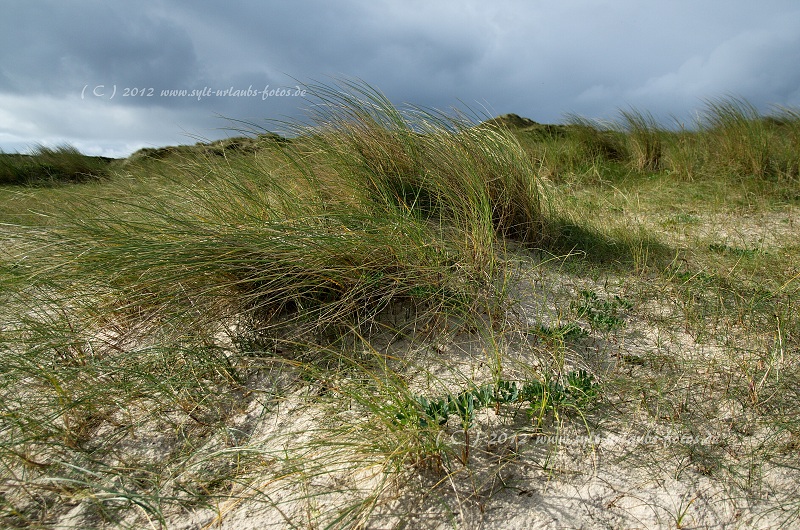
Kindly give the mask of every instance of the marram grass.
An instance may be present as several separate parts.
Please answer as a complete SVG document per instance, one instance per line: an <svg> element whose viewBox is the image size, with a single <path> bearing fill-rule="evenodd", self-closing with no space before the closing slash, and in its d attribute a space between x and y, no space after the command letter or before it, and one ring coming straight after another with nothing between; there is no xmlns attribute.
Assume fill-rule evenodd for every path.
<svg viewBox="0 0 800 530"><path fill-rule="evenodd" d="M322 326L369 321L395 300L473 311L476 302L490 298L503 273L499 250L505 237L532 244L542 241L546 224L544 190L524 152L509 131L490 127L476 127L463 119L413 108L402 113L369 86L351 85L349 93L326 87L313 87L320 101L313 125L296 128L301 137L282 148L286 165L254 180L253 169L221 161L190 161L176 168L190 185L172 184L158 195L85 202L56 217L50 230L31 232L29 242L47 253L24 261L32 281L61 279L72 291L86 289L100 313L180 319L190 330L208 325L206 321L242 315L264 327L286 315Z"/></svg>
<svg viewBox="0 0 800 530"><path fill-rule="evenodd" d="M303 481L367 463L386 478L444 448L385 414L387 391L403 396L403 383L387 379L378 354L350 363L347 347L379 332L401 335L453 325L471 329L502 313L508 302L505 239L533 246L544 240L547 210L544 188L524 151L510 131L419 108L397 109L370 86L347 83L338 87L313 86L317 105L308 124L294 124L295 139L270 143L266 161L257 149L249 153L186 152L168 161L144 159L120 166L121 172L159 168L139 182L120 174L115 189L98 198L67 189L68 203L41 213L35 225L11 227L4 257L2 352L4 357L2 443L3 483L15 492L3 497L3 520L8 525L49 524L52 504L75 503L86 507L88 516L121 524L131 508L152 525L166 524L164 511L179 506L214 506L228 494L246 495L258 469L284 477L303 503ZM282 378L338 379L331 366L374 382L381 391L374 395L347 388L367 417L353 426L374 431L375 443L364 445L347 429L320 426L307 445L286 445L289 433L276 434L251 447L242 444L227 423L254 401L247 382L275 372ZM165 453L141 454L124 449L132 436L162 437ZM374 492L334 518L361 520L372 508ZM265 406L279 407L290 392L279 384ZM316 447L330 446L325 460L310 456ZM311 410L312 398L301 398L298 410ZM216 440L231 446L230 450L211 450Z"/></svg>
<svg viewBox="0 0 800 530"><path fill-rule="evenodd" d="M519 433L534 441L575 428L583 435L641 427L703 433L713 426L723 445L676 444L664 450L624 454L632 463L650 457L654 476L674 475L672 452L683 475L695 468L735 493L757 494L761 464L797 469L797 371L792 363L798 348L797 238L783 229L783 241L739 242L750 235L696 235L714 213L736 204L790 221L797 182L797 112L787 108L756 124L739 103L722 104L749 118L699 124L696 130L662 131L647 113L631 110L610 126L581 119L536 136L428 109L395 106L370 86L348 81L316 87L308 122L283 124L291 137L264 136L146 154L109 166L108 181L59 187L3 189L0 254L0 515L3 526L169 527L188 514L203 514L205 523L224 522L242 508L271 511L280 526L346 528L410 525L423 505L465 524L470 513L482 515L495 494L519 497L512 474L525 469L546 481L559 476L556 449L513 443ZM745 452L754 424L768 434L752 454ZM786 522L799 512L792 495L779 502ZM749 138L756 143L723 156L716 152ZM753 201L749 190L761 187L781 192ZM731 425L715 423L729 404ZM513 297L526 297L535 307L515 306ZM766 151L765 172L751 162ZM538 247L557 254L542 263ZM455 350L456 337L474 349Z"/></svg>

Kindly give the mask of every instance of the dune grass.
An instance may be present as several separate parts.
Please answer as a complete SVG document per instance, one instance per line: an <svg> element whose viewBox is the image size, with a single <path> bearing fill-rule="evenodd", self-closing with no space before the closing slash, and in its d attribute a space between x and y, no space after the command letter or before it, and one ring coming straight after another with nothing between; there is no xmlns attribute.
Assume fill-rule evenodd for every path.
<svg viewBox="0 0 800 530"><path fill-rule="evenodd" d="M49 185L66 182L81 182L100 179L107 176L110 159L83 155L79 150L70 145L63 145L52 148L41 145L34 148L30 155L0 153L0 184L37 185Z"/></svg>
<svg viewBox="0 0 800 530"><path fill-rule="evenodd" d="M24 409L16 399L4 401L9 414L4 429L9 484L21 487L7 505L8 523L49 522L48 504L88 498L101 517L115 520L113 505L138 506L151 520L164 522L162 510L172 502L184 503L177 474L201 451L239 408L236 396L246 404L246 382L276 365L308 379L338 379L335 371L313 376L331 363L350 373L347 349L378 332L401 335L428 329L497 327L492 320L507 303L504 239L532 245L544 237L546 198L524 153L510 132L415 108L401 112L370 87L352 84L343 88L314 87L324 111L298 130L300 138L271 147L265 158L221 157L207 151L174 158L144 185L119 176L114 192L98 198L73 193L67 206L44 214L38 225L9 229L5 306L10 313L3 329L6 392L26 387ZM129 436L146 428L171 433L168 454L139 463L117 460ZM387 466L397 468L416 455L439 451L408 442L415 429L400 430L385 419L380 443ZM399 399L397 389L382 391L386 374L377 354L356 369L355 377L380 381L376 394L349 395L379 418L386 398ZM130 484L123 471L144 465L141 485ZM242 456L238 450L216 454L213 467ZM326 445L335 446L339 429L323 430ZM384 438L393 432L401 434L394 443ZM172 492L170 498L158 499L165 488ZM208 486L192 485L197 496ZM406 312L400 322L391 312Z"/></svg>
<svg viewBox="0 0 800 530"><path fill-rule="evenodd" d="M6 527L168 527L191 518L199 525L234 522L243 508L278 527L403 527L427 509L465 524L468 513L483 513L494 497L524 489L513 476L558 477L564 447L532 443L550 436L661 433L693 434L658 450L601 446L630 469L645 468L650 475L695 473L722 482L731 499L758 497L771 470L796 470L798 379L800 268L796 230L798 114L782 108L767 120L741 100L714 100L697 130L665 131L646 113L626 109L614 125L571 116L565 126L478 122L465 113L395 106L368 84L344 81L308 87L314 104L306 122L281 123L283 138L250 126L251 138L139 154L114 165L106 180L75 185L0 189L0 356L0 518ZM652 510L683 525L700 501L691 496ZM773 491L779 523L789 524L800 508L785 485ZM589 463L597 456L591 443L578 458Z"/></svg>

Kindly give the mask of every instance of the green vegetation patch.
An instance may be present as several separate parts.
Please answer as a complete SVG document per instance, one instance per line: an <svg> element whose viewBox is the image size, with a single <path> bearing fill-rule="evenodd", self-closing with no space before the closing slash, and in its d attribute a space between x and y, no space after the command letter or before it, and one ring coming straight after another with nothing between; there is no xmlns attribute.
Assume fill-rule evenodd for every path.
<svg viewBox="0 0 800 530"><path fill-rule="evenodd" d="M83 155L74 147L67 145L63 145L55 148L40 146L36 147L32 154L28 155L0 153L0 184L35 185L50 185L60 183L76 183L96 180L107 177L109 165L113 159Z"/></svg>

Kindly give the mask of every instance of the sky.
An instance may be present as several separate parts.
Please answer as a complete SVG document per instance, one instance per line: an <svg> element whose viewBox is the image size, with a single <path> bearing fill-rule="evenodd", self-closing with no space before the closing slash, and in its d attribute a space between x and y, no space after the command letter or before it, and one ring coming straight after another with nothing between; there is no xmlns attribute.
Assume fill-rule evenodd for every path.
<svg viewBox="0 0 800 530"><path fill-rule="evenodd" d="M571 113L594 119L613 119L620 110L633 108L650 113L666 123L692 125L708 100L732 96L745 99L766 113L775 105L800 107L800 3L796 0L547 0L440 0L332 0L279 1L141 0L134 2L99 0L0 0L0 150L23 153L38 144L51 146L68 143L88 154L123 157L140 148L192 143L234 136L239 119L274 131L277 120L301 120L314 99L300 90L307 84L333 84L338 79L359 79L383 92L395 105L469 109L485 117L513 112L542 123L560 123Z"/></svg>

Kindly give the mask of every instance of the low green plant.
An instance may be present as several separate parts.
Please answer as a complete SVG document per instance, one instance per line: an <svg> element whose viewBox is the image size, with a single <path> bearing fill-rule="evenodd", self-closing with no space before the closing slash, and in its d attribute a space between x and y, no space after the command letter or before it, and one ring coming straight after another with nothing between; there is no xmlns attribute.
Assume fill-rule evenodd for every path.
<svg viewBox="0 0 800 530"><path fill-rule="evenodd" d="M520 390L521 399L530 402L528 413L536 424L540 425L548 411L558 415L561 410L573 411L580 414L594 403L599 396L599 388L592 375L581 369L567 374L564 383L551 377L547 377L542 381L534 381L525 383Z"/></svg>
<svg viewBox="0 0 800 530"><path fill-rule="evenodd" d="M761 249L756 248L748 249L749 248L732 247L728 245L719 243L711 243L708 248L713 252L720 254L727 254L739 257L752 258L758 255L766 253Z"/></svg>
<svg viewBox="0 0 800 530"><path fill-rule="evenodd" d="M690 213L681 213L671 216L662 223L666 226L696 225L700 224L700 219L697 215Z"/></svg>
<svg viewBox="0 0 800 530"><path fill-rule="evenodd" d="M572 403L580 409L590 405L598 398L599 390L599 386L596 382L593 375L583 369L567 373L566 380L566 391L569 396Z"/></svg>
<svg viewBox="0 0 800 530"><path fill-rule="evenodd" d="M610 299L604 299L600 297L593 291L584 289L580 291L580 300L571 302L570 307L576 314L577 318L586 318L592 328L605 332L610 332L624 326L624 311L632 308L632 303L628 300L617 295Z"/></svg>
<svg viewBox="0 0 800 530"><path fill-rule="evenodd" d="M575 323L566 323L551 327L544 324L540 324L532 330L532 333L543 339L562 342L566 340L576 340L588 336L588 332Z"/></svg>
<svg viewBox="0 0 800 530"><path fill-rule="evenodd" d="M527 401L530 416L539 424L547 411L572 410L580 413L595 404L599 396L599 386L592 375L583 369L567 373L563 382L555 378L547 378L543 381L512 381L501 379L494 383L473 388L459 393L433 398L422 396L412 396L412 408L396 414L396 420L404 425L413 417L422 428L447 425L450 415L457 417L464 436L465 444L462 455L462 461L465 465L469 459L470 441L470 429L473 425L476 411L494 405L498 414L502 405L520 405Z"/></svg>

